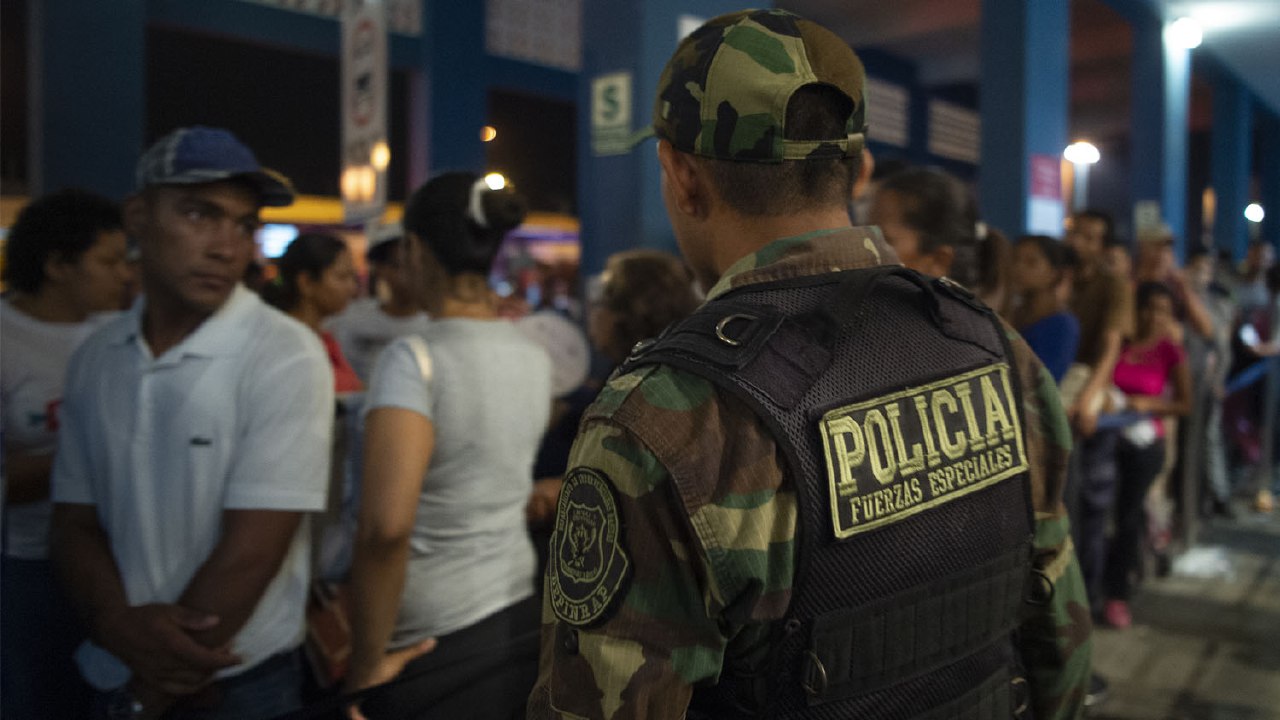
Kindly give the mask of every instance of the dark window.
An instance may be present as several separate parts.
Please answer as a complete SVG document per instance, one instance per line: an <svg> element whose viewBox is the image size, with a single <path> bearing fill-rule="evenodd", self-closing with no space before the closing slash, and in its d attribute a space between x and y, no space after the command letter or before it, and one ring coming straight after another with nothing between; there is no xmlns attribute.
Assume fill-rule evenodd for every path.
<svg viewBox="0 0 1280 720"><path fill-rule="evenodd" d="M338 197L340 168L339 63L336 56L324 56L233 40L169 27L152 26L147 29L147 111L146 142L150 142L176 127L195 124L219 126L232 130L254 150L261 162L289 176L301 193ZM389 75L388 134L392 157L388 172L388 200L403 200L406 183L408 72L392 70Z"/></svg>
<svg viewBox="0 0 1280 720"><path fill-rule="evenodd" d="M505 173L528 199L532 210L576 214L576 111L573 103L505 90L491 90L489 94L489 125L497 130L496 139L486 144L487 168Z"/></svg>

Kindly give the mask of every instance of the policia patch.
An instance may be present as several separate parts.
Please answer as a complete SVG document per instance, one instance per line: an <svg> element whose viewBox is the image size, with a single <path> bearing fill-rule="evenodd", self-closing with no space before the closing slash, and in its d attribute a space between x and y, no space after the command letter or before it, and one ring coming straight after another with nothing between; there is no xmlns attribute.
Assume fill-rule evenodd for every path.
<svg viewBox="0 0 1280 720"><path fill-rule="evenodd" d="M1010 383L1010 366L1000 363L892 394L832 410L825 415L819 425L826 457L833 526L836 537L842 539L899 521L997 483L1028 470L1020 413Z"/></svg>
<svg viewBox="0 0 1280 720"><path fill-rule="evenodd" d="M631 564L623 546L621 518L613 488L601 472L589 468L574 468L567 476L560 496L551 548L547 580L551 605L557 618L571 625L585 627L604 619L616 601L622 597L631 572Z"/></svg>

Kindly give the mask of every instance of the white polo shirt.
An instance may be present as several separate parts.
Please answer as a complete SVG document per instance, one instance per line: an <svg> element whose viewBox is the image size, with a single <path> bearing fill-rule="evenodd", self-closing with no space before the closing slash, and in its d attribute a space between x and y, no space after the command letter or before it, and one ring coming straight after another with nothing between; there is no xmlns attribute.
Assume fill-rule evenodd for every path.
<svg viewBox="0 0 1280 720"><path fill-rule="evenodd" d="M52 488L54 502L96 505L131 605L175 602L219 541L223 509L314 511L324 509L334 406L332 370L318 337L303 325L264 304L255 294L239 285L226 303L191 335L156 359L141 336L142 299L132 310L95 332L74 354L68 371ZM278 573L232 645L245 662L222 673L232 676L300 643L304 630L304 608L309 578L308 528L303 522ZM129 671L114 657L87 642L78 654L82 673L96 688L113 688L126 680Z"/></svg>

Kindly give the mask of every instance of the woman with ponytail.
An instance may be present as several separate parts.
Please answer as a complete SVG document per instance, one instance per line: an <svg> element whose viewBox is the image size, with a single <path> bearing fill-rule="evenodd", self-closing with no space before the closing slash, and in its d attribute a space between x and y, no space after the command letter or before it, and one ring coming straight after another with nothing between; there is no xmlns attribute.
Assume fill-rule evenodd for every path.
<svg viewBox="0 0 1280 720"><path fill-rule="evenodd" d="M278 276L262 291L265 300L309 327L320 336L334 370L335 392L352 393L362 390L362 384L341 351L334 336L322 328L323 321L342 312L357 292L358 284L351 254L345 242L332 235L321 233L307 233L299 236L291 242L277 262Z"/></svg>
<svg viewBox="0 0 1280 720"><path fill-rule="evenodd" d="M430 180L409 198L404 212L404 257L421 303L434 319L425 334L397 339L381 354L372 376L366 402L364 477L352 574L352 656L345 689L352 692L398 679L349 709L352 717L382 718L439 717L519 718L537 671L539 605L534 595L535 552L525 529L524 513L538 444L551 414L551 368L546 353L500 317L486 278L505 234L524 220L525 202L510 189L492 190L476 174L448 173Z"/></svg>

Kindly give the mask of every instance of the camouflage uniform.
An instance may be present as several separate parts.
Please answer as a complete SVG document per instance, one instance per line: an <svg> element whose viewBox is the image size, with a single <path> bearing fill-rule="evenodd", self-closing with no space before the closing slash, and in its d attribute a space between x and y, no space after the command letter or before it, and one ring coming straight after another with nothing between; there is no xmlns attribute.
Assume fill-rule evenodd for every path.
<svg viewBox="0 0 1280 720"><path fill-rule="evenodd" d="M724 667L753 666L770 650L771 630L788 615L797 561L798 506L795 479L788 477L780 448L763 423L745 403L698 376L663 365L649 365L612 377L582 421L558 508L544 599L540 677L528 703L530 718L683 718L696 688L716 683ZM828 31L784 11L750 11L712 19L683 41L663 72L654 111L654 132L679 151L723 161L758 163L800 162L854 156L860 152L865 121L863 68L848 46ZM1007 328L1024 398L1022 412L1035 518L1035 564L1056 586L1051 601L1021 625L1018 637L1037 719L1050 720L1079 716L1089 674L1091 621L1061 499L1071 438L1055 383L1022 340ZM709 300L740 287L898 262L875 229L844 227L774 241L724 270ZM844 137L814 142L785 139L786 104L795 90L814 83L832 87L853 100Z"/></svg>
<svg viewBox="0 0 1280 720"><path fill-rule="evenodd" d="M621 520L618 550L625 558L629 575L593 626L576 629L558 618L551 592L544 600L541 672L530 702L530 718L682 718L696 685L714 683L724 663L760 650L771 624L785 616L791 593L797 513L793 483L765 426L741 403L697 376L658 365L612 378L584 418L568 467L594 470L612 486ZM1031 683L1035 717L1045 720L1078 716L1090 668L1090 617L1061 499L1071 438L1055 384L1023 341L1009 330L1025 395L1024 414L1036 526L1036 563L1056 584L1052 603L1021 626L1021 649ZM739 286L883 264L897 260L873 229L858 228L779 240L734 265L711 292L709 299ZM555 554L565 513L570 510L574 474L571 470L551 551Z"/></svg>

